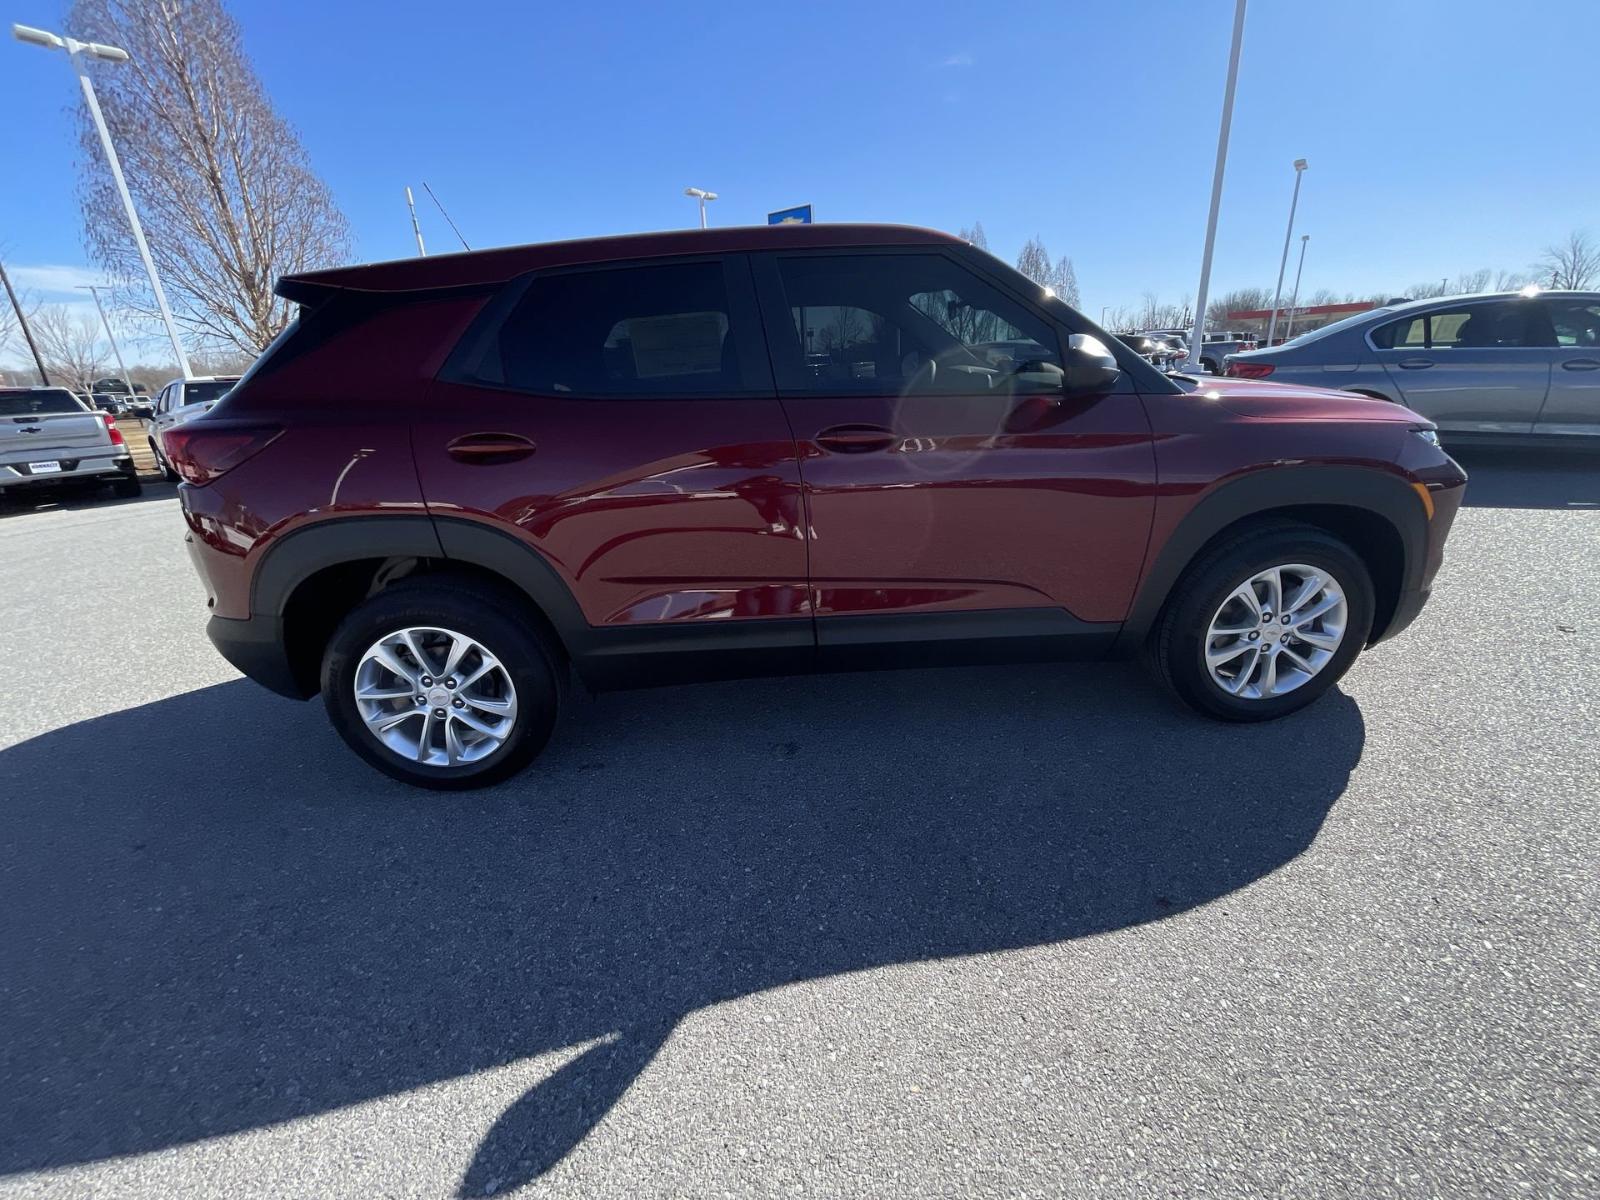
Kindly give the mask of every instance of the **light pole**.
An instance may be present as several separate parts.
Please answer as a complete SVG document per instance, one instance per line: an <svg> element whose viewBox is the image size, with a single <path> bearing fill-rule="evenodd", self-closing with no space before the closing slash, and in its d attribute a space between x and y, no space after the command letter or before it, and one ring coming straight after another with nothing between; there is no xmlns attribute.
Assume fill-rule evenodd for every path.
<svg viewBox="0 0 1600 1200"><path fill-rule="evenodd" d="M136 243L183 377L192 379L192 370L178 336L173 318L150 252L90 78L79 58L80 53L105 62L122 63L129 61L129 54L123 49L98 43L86 43L28 26L12 24L13 36L19 41L65 52L81 85L86 104L101 141Z"/></svg>
<svg viewBox="0 0 1600 1200"><path fill-rule="evenodd" d="M1291 301L1286 319L1285 342L1290 338L1296 313L1299 289L1309 235L1302 235L1301 240L1302 244Z"/></svg>
<svg viewBox="0 0 1600 1200"><path fill-rule="evenodd" d="M1272 345L1281 297L1281 291L1294 224L1295 213L1303 173L1307 167L1307 160L1302 158L1294 160L1295 180L1284 244L1267 337L1268 346Z"/></svg>
<svg viewBox="0 0 1600 1200"><path fill-rule="evenodd" d="M1201 370L1199 358L1202 349L1203 331L1214 245L1230 132L1246 9L1246 0L1236 0L1229 64L1227 74L1200 279L1197 293L1193 334L1190 340L1189 357L1185 364L1185 369L1196 372Z"/></svg>
<svg viewBox="0 0 1600 1200"><path fill-rule="evenodd" d="M128 374L117 342L104 307L99 296L99 288L95 285L77 285L80 290L90 290L117 362L118 367L130 399L133 395L133 388L131 378Z"/></svg>
<svg viewBox="0 0 1600 1200"><path fill-rule="evenodd" d="M717 193L694 187L689 187L684 189L684 194L689 197L699 199L699 208L700 228L707 229L707 214L706 203L718 199Z"/></svg>

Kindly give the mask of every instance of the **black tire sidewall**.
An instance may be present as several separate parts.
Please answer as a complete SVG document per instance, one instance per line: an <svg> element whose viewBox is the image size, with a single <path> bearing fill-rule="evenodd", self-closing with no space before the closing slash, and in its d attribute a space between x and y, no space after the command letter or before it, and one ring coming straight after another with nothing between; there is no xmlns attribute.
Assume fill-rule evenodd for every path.
<svg viewBox="0 0 1600 1200"><path fill-rule="evenodd" d="M391 777L425 787L448 790L489 786L521 770L546 746L558 716L560 691L552 654L529 622L518 620L515 606L465 585L405 582L381 593L351 612L334 632L324 653L321 676L322 697L331 722L349 746L368 763ZM382 637L399 629L421 626L444 627L479 641L504 665L516 689L518 712L516 727L501 748L482 761L455 768L430 767L408 760L381 743L367 728L358 711L353 692L355 672L365 651Z"/></svg>
<svg viewBox="0 0 1600 1200"><path fill-rule="evenodd" d="M1157 652L1165 680L1182 700L1204 714L1227 720L1248 722L1274 719L1305 708L1337 684L1366 644L1374 617L1375 597L1370 575L1360 557L1333 536L1308 527L1303 530L1266 530L1229 547L1200 566L1186 581L1162 624ZM1203 660L1205 636L1214 615L1234 589L1257 572L1293 561L1329 572L1342 588L1349 609L1345 637L1333 657L1313 679L1280 697L1254 700L1229 696L1212 680Z"/></svg>

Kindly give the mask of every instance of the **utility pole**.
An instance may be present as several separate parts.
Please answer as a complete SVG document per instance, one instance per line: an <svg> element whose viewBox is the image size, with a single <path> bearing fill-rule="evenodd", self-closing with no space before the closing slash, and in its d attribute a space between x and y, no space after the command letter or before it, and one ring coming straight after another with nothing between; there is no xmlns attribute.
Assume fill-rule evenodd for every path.
<svg viewBox="0 0 1600 1200"><path fill-rule="evenodd" d="M1272 345L1278 318L1282 285L1286 268L1287 257L1291 242L1299 191L1303 174L1307 167L1307 159L1296 159L1293 164L1296 174L1279 273L1267 337L1267 345Z"/></svg>
<svg viewBox="0 0 1600 1200"><path fill-rule="evenodd" d="M133 395L133 386L105 309L99 297L99 288L95 285L78 285L83 289L91 292L118 365L119 370L130 399Z"/></svg>
<svg viewBox="0 0 1600 1200"><path fill-rule="evenodd" d="M1301 235L1301 247L1293 291L1286 321L1285 341L1288 341L1292 333L1298 299L1298 293L1302 276L1306 250L1310 235Z"/></svg>
<svg viewBox="0 0 1600 1200"><path fill-rule="evenodd" d="M3 285L18 319L19 325L35 362L42 385L49 386L50 382L47 371L28 324L27 317L20 304L2 263L0 263L0 281Z"/></svg>

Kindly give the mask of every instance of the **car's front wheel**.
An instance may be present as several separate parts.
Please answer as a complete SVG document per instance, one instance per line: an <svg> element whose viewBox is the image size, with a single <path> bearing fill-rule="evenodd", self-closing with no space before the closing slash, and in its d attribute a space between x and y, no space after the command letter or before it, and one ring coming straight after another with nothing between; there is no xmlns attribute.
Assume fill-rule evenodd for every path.
<svg viewBox="0 0 1600 1200"><path fill-rule="evenodd" d="M155 459L164 479L169 482L177 482L181 478L178 474L168 463L153 438L147 439L152 454Z"/></svg>
<svg viewBox="0 0 1600 1200"><path fill-rule="evenodd" d="M1368 639L1375 607L1373 584L1364 562L1348 545L1320 529L1292 524L1272 524L1251 529L1213 549L1185 575L1157 625L1150 648L1158 674L1178 697L1205 715L1233 721L1259 721L1286 715L1310 704L1338 682Z"/></svg>
<svg viewBox="0 0 1600 1200"><path fill-rule="evenodd" d="M557 717L560 690L555 656L529 621L520 619L516 604L469 581L403 581L373 597L347 616L328 643L322 666L322 695L332 723L355 752L387 775L425 787L448 789L481 787L503 780L529 763L547 743Z"/></svg>

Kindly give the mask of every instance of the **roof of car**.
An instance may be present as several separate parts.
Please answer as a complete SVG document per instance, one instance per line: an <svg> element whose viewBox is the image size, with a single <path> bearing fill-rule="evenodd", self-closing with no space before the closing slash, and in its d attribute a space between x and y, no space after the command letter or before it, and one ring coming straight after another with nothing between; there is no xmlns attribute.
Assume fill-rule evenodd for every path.
<svg viewBox="0 0 1600 1200"><path fill-rule="evenodd" d="M1521 290L1459 294L1401 301L1396 303L1377 305L1367 312L1402 312L1454 303L1496 300L1575 298L1592 300L1600 299L1600 292L1556 289L1538 289L1530 293Z"/></svg>
<svg viewBox="0 0 1600 1200"><path fill-rule="evenodd" d="M958 237L930 229L886 224L784 224L656 232L524 245L386 261L283 276L276 285L277 294L302 303L330 290L403 291L497 284L537 268L645 258L792 248L839 248L880 245L964 245Z"/></svg>

